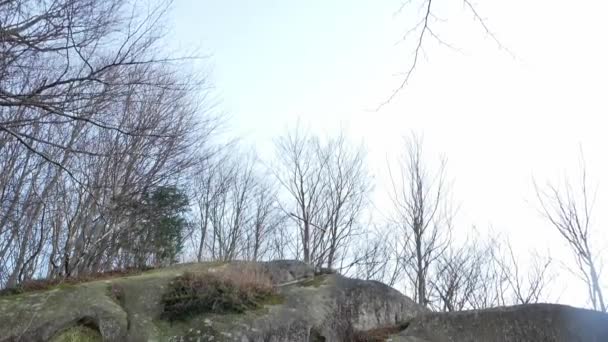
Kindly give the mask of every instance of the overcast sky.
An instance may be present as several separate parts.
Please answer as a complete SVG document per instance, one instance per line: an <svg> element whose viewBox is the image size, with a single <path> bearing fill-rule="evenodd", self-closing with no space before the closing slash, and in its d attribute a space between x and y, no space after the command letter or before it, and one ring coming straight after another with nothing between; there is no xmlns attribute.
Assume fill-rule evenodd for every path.
<svg viewBox="0 0 608 342"><path fill-rule="evenodd" d="M414 35L403 41L402 37L419 19L418 5L408 6L399 14L400 1L326 0L291 1L287 0L217 0L213 1L177 0L172 13L170 38L178 50L189 51L195 48L211 57L203 63L210 73L220 108L231 116L231 133L256 146L263 157L272 152L272 139L300 120L314 132L331 134L342 127L353 141L363 141L368 148L370 166L377 176L376 198L381 208L387 191L384 184L386 161L398 153L402 137L413 131L423 135L429 162L443 155L448 158L448 176L454 182L453 197L461 207L457 222L460 227L475 225L507 234L521 251L534 246L542 252L550 248L554 258L564 251L556 234L538 215L532 182L533 177L541 183L569 174L576 176L579 146L583 148L592 184L599 186L595 220L597 228L605 227L608 190L607 124L608 74L608 3L601 1L527 0L475 0L477 10L507 50L500 48L459 1L434 0L434 32L453 47L445 47L431 38L424 42L424 54L405 90L386 106L376 110L402 80L412 58ZM597 247L606 248L608 229L597 230Z"/></svg>

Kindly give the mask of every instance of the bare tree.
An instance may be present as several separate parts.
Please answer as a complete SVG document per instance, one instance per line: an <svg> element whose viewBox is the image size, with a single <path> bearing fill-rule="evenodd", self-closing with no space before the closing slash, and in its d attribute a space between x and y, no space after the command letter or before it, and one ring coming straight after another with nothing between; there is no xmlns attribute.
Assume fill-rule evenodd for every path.
<svg viewBox="0 0 608 342"><path fill-rule="evenodd" d="M498 306L521 304L536 303L546 298L549 283L553 279L550 272L551 258L542 256L537 253L530 254L528 267L523 267L524 262L517 257L509 241L502 241L495 237L491 237L481 240L477 237L468 239L461 247L456 247L452 244L440 257L434 268L430 282L432 287L431 305L434 309L442 311L457 311L467 309L481 309Z"/></svg>
<svg viewBox="0 0 608 342"><path fill-rule="evenodd" d="M536 303L543 299L546 293L548 285L552 278L550 271L550 267L553 260L549 257L544 257L536 252L530 254L528 269L522 269L523 262L516 255L510 242L508 240L503 244L495 247L493 255L494 266L499 276L498 280L506 284L512 299L505 299L505 290L502 294L501 301L503 305L510 304L523 304Z"/></svg>
<svg viewBox="0 0 608 342"><path fill-rule="evenodd" d="M229 190L232 172L227 165L230 165L229 160L226 154L219 152L202 160L196 169L194 176L193 189L194 187L193 196L195 198L196 214L196 221L198 228L197 239L198 237L197 250L197 259L200 263L204 258L204 253L209 231L212 227L211 219L212 211L220 200L224 198Z"/></svg>
<svg viewBox="0 0 608 342"><path fill-rule="evenodd" d="M353 267L353 275L358 278L368 280L373 280L383 282L391 286L395 286L402 274L402 266L400 263L402 250L399 249L393 244L395 240L388 229L377 229L361 235L359 239L360 243L355 245L353 249L352 261L343 272L348 274Z"/></svg>
<svg viewBox="0 0 608 342"><path fill-rule="evenodd" d="M608 311L608 307L604 298L600 271L598 267L599 257L593 245L593 236L591 224L595 197L595 192L590 193L588 187L587 170L581 153L580 171L581 175L580 183L575 187L566 179L561 187L551 184L542 189L535 183L536 194L540 204L542 213L567 243L574 255L577 273L586 285L589 299L593 308L599 311Z"/></svg>
<svg viewBox="0 0 608 342"><path fill-rule="evenodd" d="M403 251L400 262L408 279L408 284L414 288L413 298L420 304L429 305L430 275L433 266L446 251L451 238L451 212L448 189L445 178L445 161L441 161L439 171L435 174L430 174L424 164L423 158L422 141L417 136L413 135L405 140L404 153L399 162L398 168L394 173L389 164L389 170L391 182L391 198L394 208L393 222L400 235L398 248Z"/></svg>
<svg viewBox="0 0 608 342"><path fill-rule="evenodd" d="M337 264L337 260L344 257L345 249L350 243L349 239L358 234L360 217L367 205L368 197L371 187L369 174L365 162L365 152L363 148L351 148L342 133L340 135L326 144L319 153L326 162L325 178L327 182L325 193L327 200L325 210L326 214L327 244L323 254L327 267L332 268Z"/></svg>
<svg viewBox="0 0 608 342"><path fill-rule="evenodd" d="M457 311L472 307L479 308L472 303L477 292L481 290L479 287L482 282L492 281L488 277L484 277L489 273L484 273L487 262L488 253L484 250L477 249L477 245L475 243L458 248L450 247L439 258L434 268L430 283L432 287L431 296L431 306L437 310L442 311ZM483 292L483 296L489 296L487 292Z"/></svg>
<svg viewBox="0 0 608 342"><path fill-rule="evenodd" d="M429 39L433 40L443 46L454 49L452 45L441 38L440 32L437 26L443 21L436 15L437 7L437 2L432 0L409 0L403 2L396 12L397 15L407 10L411 10L417 13L414 17L416 20L403 36L402 40L406 41L412 38L413 46L412 58L408 64L402 80L387 99L379 106L381 107L390 102L400 91L404 89L409 82L416 68L424 53L424 49ZM512 53L502 44L498 38L490 28L478 10L476 5L471 0L463 0L463 4L466 9L472 13L474 20L480 24L484 33L488 36L495 42L499 49L503 50L512 55Z"/></svg>
<svg viewBox="0 0 608 342"><path fill-rule="evenodd" d="M132 94L128 89L154 87L169 89L182 89L192 86L186 77L180 82L167 83L162 79L175 72L170 68L163 67L172 61L169 57L161 56L156 48L160 35L160 20L166 11L168 2L161 3L142 17L121 14L126 12L134 13L142 3L133 3L131 12L124 1L72 0L46 1L19 0L0 2L0 55L2 59L0 66L0 107L2 111L0 118L0 128L5 138L9 137L33 152L35 156L69 173L64 161L41 149L42 145L52 150L64 150L73 153L95 153L87 149L78 149L50 136L34 136L30 130L33 126L46 127L72 132L85 126L91 126L101 130L111 130L127 135L165 135L145 123L125 124L120 117L111 112L111 104L129 99ZM152 73L146 71L154 68L157 72Z"/></svg>
<svg viewBox="0 0 608 342"><path fill-rule="evenodd" d="M226 191L222 191L213 205L211 209L212 237L211 244L211 254L213 259L226 261L236 259L241 253L244 246L244 240L247 228L251 223L252 218L249 214L252 209L252 198L255 187L252 160L246 157L244 161L237 161L235 158L224 165L225 169L224 174L226 185Z"/></svg>
<svg viewBox="0 0 608 342"><path fill-rule="evenodd" d="M253 195L253 209L251 225L246 234L246 241L245 252L247 260L257 261L266 257L273 252L272 239L279 231L286 221L286 217L282 211L277 201L276 187L272 183L259 176Z"/></svg>
<svg viewBox="0 0 608 342"><path fill-rule="evenodd" d="M257 158L251 153L247 154L239 152L235 146L225 148L206 159L200 164L194 177L196 216L197 233L195 237L197 253L197 259L201 261L207 259L227 261L237 259L256 260L265 259L272 251L272 243L274 235L284 220L284 216L276 200L276 192L274 186L259 170Z"/></svg>
<svg viewBox="0 0 608 342"><path fill-rule="evenodd" d="M345 251L358 227L360 217L367 204L367 197L371 189L369 178L365 163L365 155L362 147L351 148L343 134L335 138L330 138L323 142L317 137L311 135L299 127L276 142L278 164L274 172L285 193L283 209L291 218L298 231L299 254L305 262L318 266L334 267L339 259L344 257Z"/></svg>
<svg viewBox="0 0 608 342"><path fill-rule="evenodd" d="M135 234L133 222L138 216L125 209L127 203L139 201L148 190L161 186L181 183L182 172L190 167L192 150L204 143L215 125L207 115L200 116L200 97L195 95L203 81L179 73L179 60L163 55L158 47L162 33L162 18L170 2L147 8L143 16L134 15L145 4L137 1L62 0L52 1L17 0L0 2L0 163L6 171L0 178L0 285L11 286L38 276L62 277L133 265L134 254L125 241Z"/></svg>
<svg viewBox="0 0 608 342"><path fill-rule="evenodd" d="M326 235L326 230L321 222L326 200L324 190L326 183L324 176L327 161L325 156L319 156L320 142L318 138L310 136L298 126L295 130L291 131L285 136L276 141L278 167L274 170L279 182L287 193L289 201L294 202L285 205L284 211L291 217L298 229L301 256L304 262L309 263L314 262L318 252L317 248Z"/></svg>

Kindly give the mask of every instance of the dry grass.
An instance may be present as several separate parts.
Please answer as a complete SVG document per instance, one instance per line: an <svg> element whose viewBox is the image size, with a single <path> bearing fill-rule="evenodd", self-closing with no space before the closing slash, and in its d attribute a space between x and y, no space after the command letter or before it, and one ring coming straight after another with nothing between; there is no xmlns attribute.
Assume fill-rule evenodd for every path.
<svg viewBox="0 0 608 342"><path fill-rule="evenodd" d="M121 270L115 270L97 273L95 274L87 274L74 277L46 279L37 279L24 282L13 288L9 288L0 290L0 296L13 295L36 291L44 291L60 285L74 285L87 282L99 280L104 280L138 274L150 269L123 269Z"/></svg>
<svg viewBox="0 0 608 342"><path fill-rule="evenodd" d="M383 342L387 340L391 335L397 334L407 328L407 324L396 324L398 325L393 325L369 330L356 332L354 335L353 342Z"/></svg>
<svg viewBox="0 0 608 342"><path fill-rule="evenodd" d="M185 319L191 316L208 312L217 313L239 313L260 307L264 302L273 297L276 293L269 276L257 265L243 263L230 265L224 269L216 271L207 271L199 273L188 272L171 282L168 290L162 297L163 309L161 318L171 321Z"/></svg>
<svg viewBox="0 0 608 342"><path fill-rule="evenodd" d="M63 331L54 337L49 341L54 342L102 342L103 338L99 332L91 328L84 326L76 326Z"/></svg>
<svg viewBox="0 0 608 342"><path fill-rule="evenodd" d="M247 263L243 262L243 263L232 264L225 268L215 273L217 277L225 281L236 284L239 288L248 289L254 291L267 291L273 289L273 284L269 275L260 265L253 263Z"/></svg>

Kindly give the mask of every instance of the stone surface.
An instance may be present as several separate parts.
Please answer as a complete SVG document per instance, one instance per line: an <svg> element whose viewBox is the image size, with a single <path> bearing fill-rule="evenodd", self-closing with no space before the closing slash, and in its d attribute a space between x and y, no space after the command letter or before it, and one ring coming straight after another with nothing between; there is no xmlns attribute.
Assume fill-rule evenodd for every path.
<svg viewBox="0 0 608 342"><path fill-rule="evenodd" d="M282 284L312 277L315 275L313 267L302 262L291 260L275 260L277 261L265 262L260 263L265 270L270 276L274 284Z"/></svg>
<svg viewBox="0 0 608 342"><path fill-rule="evenodd" d="M258 264L267 272L278 289L278 296L261 308L238 314L202 314L185 321L170 322L159 319L162 309L161 299L171 281L185 272L222 272L234 267L240 267L241 263L198 263L179 265L137 275L70 286L60 286L48 291L0 297L0 342L13 341L47 341L61 332L76 326L85 326L99 331L105 341L185 342L189 341L288 342L339 342L352 341L355 332L400 325L406 327L403 331L387 340L395 342L501 342L511 341L594 342L608 342L608 315L596 312L559 305L539 304L450 313L432 313L390 287L378 282L352 279L330 272L318 272L301 262L283 260Z"/></svg>
<svg viewBox="0 0 608 342"><path fill-rule="evenodd" d="M410 321L408 327L397 336L393 337L390 341L397 342L509 342L513 341L526 342L550 341L555 342L599 342L608 341L608 314L561 305L547 304L529 304L474 311L467 311L448 313L433 313L422 315Z"/></svg>
<svg viewBox="0 0 608 342"><path fill-rule="evenodd" d="M310 267L298 262L288 261L278 261L263 264L276 284L282 284L278 290L284 301L278 305L268 305L264 309L237 315L206 315L193 319L186 323L163 326L164 338L178 340L183 337L193 341L237 341L260 342L325 342L351 341L354 330L365 330L395 324L412 318L428 311L393 289L381 283L347 278L336 274L324 274L316 276ZM184 334L186 328L194 330Z"/></svg>
<svg viewBox="0 0 608 342"><path fill-rule="evenodd" d="M187 321L171 323L159 319L162 308L160 300L170 281L186 271L195 272L206 271L219 272L236 264L189 264L145 273L140 275L59 288L49 291L0 298L0 341L47 341L53 336L68 328L84 323L99 330L105 341L233 341L268 342L349 341L354 330L364 330L402 322L427 311L397 291L381 283L346 278L337 274L324 274L315 276L314 269L300 262L286 261L259 263L279 287L280 303L270 303L263 308L241 314L207 314L194 317ZM115 291L121 292L119 301L111 295Z"/></svg>

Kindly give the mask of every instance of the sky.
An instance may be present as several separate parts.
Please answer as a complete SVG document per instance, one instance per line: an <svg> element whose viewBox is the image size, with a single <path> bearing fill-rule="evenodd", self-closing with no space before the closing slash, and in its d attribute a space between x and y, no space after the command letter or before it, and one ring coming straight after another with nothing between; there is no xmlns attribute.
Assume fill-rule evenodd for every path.
<svg viewBox="0 0 608 342"><path fill-rule="evenodd" d="M262 158L272 156L272 141L299 121L314 133L331 135L343 129L353 142L363 142L367 148L370 167L376 176L375 203L380 210L387 205L386 164L400 152L403 137L414 132L424 137L426 157L431 164L443 155L448 159L448 177L453 183L453 197L459 206L457 225L463 227L490 228L508 237L522 254L533 247L558 259L571 260L559 237L539 214L532 179L541 184L577 174L579 155L582 149L592 187L597 187L594 243L608 255L607 211L608 197L608 168L606 122L608 91L608 23L605 19L608 3L588 0L574 2L562 0L475 0L473 4L501 45L488 34L461 1L433 0L433 31L446 45L431 37L424 41L424 52L407 86L389 103L378 108L401 82L412 61L416 36L402 37L420 18L420 8L416 1L399 11L401 1L325 0L298 1L294 0L176 0L169 21L171 45L179 51L193 51L209 56L197 66L209 73L219 108L229 115L229 133L256 147ZM579 305L581 300L564 286L559 299Z"/></svg>

